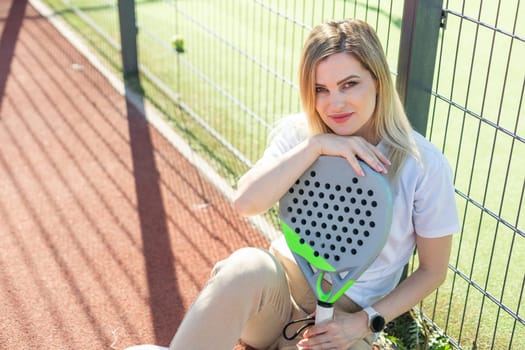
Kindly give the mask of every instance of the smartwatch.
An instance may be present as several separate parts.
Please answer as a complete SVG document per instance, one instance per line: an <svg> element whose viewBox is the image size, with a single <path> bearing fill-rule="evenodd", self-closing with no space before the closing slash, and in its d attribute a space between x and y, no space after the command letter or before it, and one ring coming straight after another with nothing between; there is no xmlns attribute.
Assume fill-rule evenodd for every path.
<svg viewBox="0 0 525 350"><path fill-rule="evenodd" d="M379 333L385 328L385 320L383 316L373 308L369 306L363 309L368 315L368 325L371 331L377 335Z"/></svg>

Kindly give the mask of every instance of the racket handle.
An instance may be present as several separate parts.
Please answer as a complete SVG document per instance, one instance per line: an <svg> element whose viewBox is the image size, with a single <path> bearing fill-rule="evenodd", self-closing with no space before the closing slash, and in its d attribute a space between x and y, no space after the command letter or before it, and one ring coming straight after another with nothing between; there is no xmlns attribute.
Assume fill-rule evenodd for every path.
<svg viewBox="0 0 525 350"><path fill-rule="evenodd" d="M324 321L333 319L333 315L334 311L333 304L323 303L325 302L318 301L316 309L315 319L315 323L317 324Z"/></svg>

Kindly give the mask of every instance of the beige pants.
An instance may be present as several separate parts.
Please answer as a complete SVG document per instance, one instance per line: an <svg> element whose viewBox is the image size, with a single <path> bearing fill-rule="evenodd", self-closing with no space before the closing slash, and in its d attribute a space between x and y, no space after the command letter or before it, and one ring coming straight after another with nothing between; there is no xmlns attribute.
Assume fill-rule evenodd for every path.
<svg viewBox="0 0 525 350"><path fill-rule="evenodd" d="M217 263L208 282L186 315L170 345L170 350L231 350L239 338L256 349L280 350L295 350L300 337L293 341L286 341L281 334L283 327L291 320L304 317L315 311L316 299L302 273L295 264L275 251L270 252L256 248L243 248L233 253L230 257ZM355 312L361 309L344 295L336 302L335 307L346 312ZM351 350L370 350L372 341L371 337L352 345Z"/></svg>

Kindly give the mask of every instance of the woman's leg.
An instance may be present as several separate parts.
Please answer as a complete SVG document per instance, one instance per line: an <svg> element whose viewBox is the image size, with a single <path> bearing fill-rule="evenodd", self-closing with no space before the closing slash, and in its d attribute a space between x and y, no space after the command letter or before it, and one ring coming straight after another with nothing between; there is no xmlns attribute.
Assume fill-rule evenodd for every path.
<svg viewBox="0 0 525 350"><path fill-rule="evenodd" d="M285 274L279 262L269 252L256 248L244 248L235 252L228 258L220 262L214 267L211 278L186 315L170 345L170 350L210 350L231 350L240 337L247 344L258 349L264 349L273 343L290 317L291 309L290 295Z"/></svg>

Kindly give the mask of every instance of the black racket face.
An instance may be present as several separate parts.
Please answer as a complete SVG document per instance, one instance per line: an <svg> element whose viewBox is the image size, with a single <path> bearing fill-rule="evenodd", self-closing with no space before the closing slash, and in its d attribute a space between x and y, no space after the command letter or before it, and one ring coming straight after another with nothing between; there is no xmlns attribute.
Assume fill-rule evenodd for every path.
<svg viewBox="0 0 525 350"><path fill-rule="evenodd" d="M346 271L353 269L361 271L358 267L367 266L373 262L384 245L390 228L392 213L392 197L388 183L384 176L376 172L363 163L360 163L366 175L359 178L345 159L338 157L322 156L301 176L280 201L280 213L283 229L289 246L293 253L303 258L316 268L327 271Z"/></svg>

